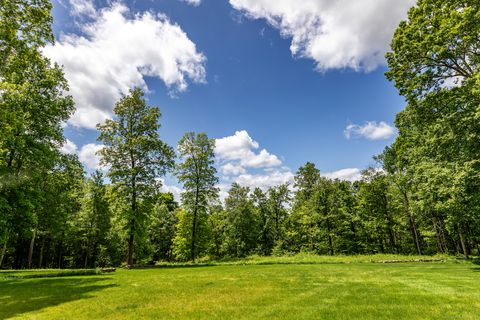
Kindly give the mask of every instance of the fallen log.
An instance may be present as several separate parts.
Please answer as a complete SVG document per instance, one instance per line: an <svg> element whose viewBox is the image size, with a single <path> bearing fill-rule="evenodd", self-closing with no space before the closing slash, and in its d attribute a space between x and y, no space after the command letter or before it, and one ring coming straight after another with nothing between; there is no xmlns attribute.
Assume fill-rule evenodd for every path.
<svg viewBox="0 0 480 320"><path fill-rule="evenodd" d="M418 262L443 262L446 260L440 259L409 259L411 260L406 259L404 260L382 260L377 262L380 263L401 263Z"/></svg>

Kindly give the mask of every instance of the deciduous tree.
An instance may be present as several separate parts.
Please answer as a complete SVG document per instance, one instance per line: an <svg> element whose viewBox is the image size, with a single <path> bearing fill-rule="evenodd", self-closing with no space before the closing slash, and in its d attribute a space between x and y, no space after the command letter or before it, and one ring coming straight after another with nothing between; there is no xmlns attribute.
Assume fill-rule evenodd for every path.
<svg viewBox="0 0 480 320"><path fill-rule="evenodd" d="M130 95L124 96L115 106L114 111L115 117L96 127L100 132L99 140L104 143L104 147L98 152L101 156L101 163L109 168L107 174L121 196L125 197L129 204L126 214L128 237L127 265L133 265L134 243L135 235L145 230L145 219L148 213L142 205L147 204L149 199L155 195L155 191L158 187L158 179L164 175L173 165L174 154L173 149L161 140L158 131L160 127L159 121L160 113L159 108L148 106L144 98L144 93L140 88L130 90Z"/></svg>

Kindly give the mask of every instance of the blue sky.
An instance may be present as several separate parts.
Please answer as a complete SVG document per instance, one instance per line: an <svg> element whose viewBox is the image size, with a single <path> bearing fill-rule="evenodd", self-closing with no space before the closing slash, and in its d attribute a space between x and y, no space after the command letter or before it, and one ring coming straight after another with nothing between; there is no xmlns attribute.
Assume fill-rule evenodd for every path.
<svg viewBox="0 0 480 320"><path fill-rule="evenodd" d="M44 50L47 56L63 65L79 111L64 128L68 142L64 152L77 153L90 171L98 162L93 152L101 147L96 140L95 123L110 117L114 101L131 86L142 86L147 90L148 103L161 107L162 139L174 146L186 131L206 132L212 138L221 139L217 152L219 174L223 187L235 181L251 186L267 187L274 183L291 181L294 172L307 161L314 162L324 174L352 180L358 178L358 171L373 163L372 157L393 141L395 134L393 127L394 115L404 107L404 101L384 76L386 69L383 57L396 25L404 18L412 0L401 4L394 0L359 0L356 5L348 1L306 0L300 4L293 0L272 1L266 0L177 0L118 2L71 0L54 0L54 30L58 41ZM165 182L174 191L178 191L175 180L169 176ZM354 6L361 5L361 12Z"/></svg>

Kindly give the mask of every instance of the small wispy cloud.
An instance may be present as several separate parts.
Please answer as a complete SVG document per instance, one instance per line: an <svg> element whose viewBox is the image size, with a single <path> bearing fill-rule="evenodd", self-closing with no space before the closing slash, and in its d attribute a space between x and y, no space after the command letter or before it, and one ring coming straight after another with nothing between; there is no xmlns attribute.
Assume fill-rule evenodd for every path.
<svg viewBox="0 0 480 320"><path fill-rule="evenodd" d="M201 0L180 0L194 6L199 6L201 4Z"/></svg>
<svg viewBox="0 0 480 320"><path fill-rule="evenodd" d="M344 134L347 139L355 138L359 138L363 137L369 140L383 140L391 138L395 133L395 128L383 121L377 123L376 121L369 121L362 125L354 124L348 125L344 131Z"/></svg>
<svg viewBox="0 0 480 320"><path fill-rule="evenodd" d="M358 168L345 168L347 169L336 170L338 171L329 172L322 174L325 177L333 180L337 179L342 180L351 181L351 182L360 180L361 178L361 170Z"/></svg>

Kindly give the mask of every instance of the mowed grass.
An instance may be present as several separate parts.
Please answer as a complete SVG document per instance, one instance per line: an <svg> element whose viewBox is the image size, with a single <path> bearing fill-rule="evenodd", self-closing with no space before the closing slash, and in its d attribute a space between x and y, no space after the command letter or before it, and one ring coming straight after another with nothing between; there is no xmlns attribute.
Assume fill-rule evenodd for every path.
<svg viewBox="0 0 480 320"><path fill-rule="evenodd" d="M263 264L235 264L195 267L176 267L147 269L119 270L111 274L69 277L24 279L1 278L4 272L0 272L0 318L29 319L289 319L480 319L480 268L470 263L455 263L452 259L442 263L373 263L366 259L345 263L332 261L312 263L269 264L262 258Z"/></svg>

